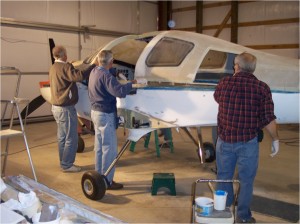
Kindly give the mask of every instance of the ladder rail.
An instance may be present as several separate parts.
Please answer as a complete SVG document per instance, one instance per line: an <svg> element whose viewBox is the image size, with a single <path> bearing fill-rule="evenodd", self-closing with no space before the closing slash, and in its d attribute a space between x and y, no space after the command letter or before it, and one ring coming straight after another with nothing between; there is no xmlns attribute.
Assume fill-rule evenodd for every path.
<svg viewBox="0 0 300 224"><path fill-rule="evenodd" d="M0 75L5 74L13 74L17 75L17 79L16 88L14 94L13 100L2 100L1 98L1 103L5 103L5 105L1 119L1 129L3 125L6 112L7 114L8 105L11 104L12 106L9 120L9 126L8 130L1 130L1 138L6 138L5 151L4 153L1 153L1 156L4 156L1 173L2 178L5 174L7 160L10 138L15 136L22 135L23 137L30 164L35 181L37 181L37 179L30 152L29 144L28 143L26 134L25 129L28 113L29 103L29 99L20 98L18 97L21 78L21 74L20 70L14 67L8 67L2 66L0 69ZM15 113L17 113L19 123L20 127L20 131L13 129L14 123ZM19 104L25 104L26 108L26 111L24 119L22 119L20 108Z"/></svg>

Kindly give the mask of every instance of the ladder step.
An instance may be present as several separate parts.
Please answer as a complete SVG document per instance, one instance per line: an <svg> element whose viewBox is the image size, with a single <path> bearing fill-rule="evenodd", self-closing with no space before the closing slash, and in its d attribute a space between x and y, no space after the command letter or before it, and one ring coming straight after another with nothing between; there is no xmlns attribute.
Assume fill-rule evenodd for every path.
<svg viewBox="0 0 300 224"><path fill-rule="evenodd" d="M1 140L3 138L7 138L13 136L23 135L23 132L18 130L10 129L6 129L4 130L0 130L0 136Z"/></svg>

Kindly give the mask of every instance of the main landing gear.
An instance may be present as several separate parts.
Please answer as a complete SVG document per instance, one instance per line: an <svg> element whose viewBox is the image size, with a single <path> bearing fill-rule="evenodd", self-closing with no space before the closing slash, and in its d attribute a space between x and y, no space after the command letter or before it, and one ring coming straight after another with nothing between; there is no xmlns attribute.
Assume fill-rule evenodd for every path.
<svg viewBox="0 0 300 224"><path fill-rule="evenodd" d="M83 152L85 147L85 143L83 139L79 134L78 137L78 142L77 153L82 153Z"/></svg>
<svg viewBox="0 0 300 224"><path fill-rule="evenodd" d="M201 164L205 164L205 162L213 162L216 158L216 154L214 145L212 143L206 142L203 143L201 131L201 128L196 128L197 132L197 140L193 137L189 130L185 127L183 128L182 128L194 143L198 148L196 150L197 155Z"/></svg>

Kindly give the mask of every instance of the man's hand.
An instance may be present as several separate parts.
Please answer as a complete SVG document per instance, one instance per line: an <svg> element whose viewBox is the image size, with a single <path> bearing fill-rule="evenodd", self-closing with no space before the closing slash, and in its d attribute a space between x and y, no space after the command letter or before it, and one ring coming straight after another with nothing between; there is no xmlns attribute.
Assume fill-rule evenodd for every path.
<svg viewBox="0 0 300 224"><path fill-rule="evenodd" d="M131 80L131 81L133 85L133 88L142 88L147 86L147 80L145 79L139 78L141 79Z"/></svg>
<svg viewBox="0 0 300 224"><path fill-rule="evenodd" d="M279 140L276 140L272 141L272 146L271 150L272 154L271 152L270 156L273 157L279 152Z"/></svg>
<svg viewBox="0 0 300 224"><path fill-rule="evenodd" d="M95 57L92 62L93 65L94 63L97 67L99 65L98 61L98 57Z"/></svg>
<svg viewBox="0 0 300 224"><path fill-rule="evenodd" d="M147 85L147 79L143 78L139 78L135 81L137 81L137 84Z"/></svg>

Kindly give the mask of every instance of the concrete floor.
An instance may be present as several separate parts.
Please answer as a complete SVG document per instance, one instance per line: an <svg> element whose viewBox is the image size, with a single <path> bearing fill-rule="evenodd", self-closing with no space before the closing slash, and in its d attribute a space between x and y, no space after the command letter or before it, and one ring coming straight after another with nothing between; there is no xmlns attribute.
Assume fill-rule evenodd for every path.
<svg viewBox="0 0 300 224"><path fill-rule="evenodd" d="M191 216L191 187L193 182L201 178L215 179L215 175L210 169L215 167L215 163L208 164L204 167L200 164L195 151L196 147L183 131L178 132L173 128L174 153L170 153L169 149L162 149L160 158L156 157L155 145L152 136L148 149L144 149L142 139L138 142L134 152L126 151L117 164L115 180L124 184L124 189L117 191L106 191L106 195L100 201L92 201L85 197L81 189L81 177L85 171L94 169L94 156L93 147L94 135L82 135L86 147L83 153L76 154L76 164L82 166L84 170L79 173L62 173L59 168L56 134L56 125L54 121L41 123L27 124L26 131L33 161L39 182L55 190L71 197L91 207L129 223L189 223ZM254 189L255 199L262 199L262 202L256 201L260 206L255 205L253 214L258 223L287 223L299 221L299 125L282 125L278 127L281 140L279 154L273 158L269 157L271 144L269 136L265 133L265 138L260 147L260 162ZM21 174L33 178L22 138L18 137L11 141L6 173L6 176ZM153 174L159 172L175 174L177 196L171 196L166 189L162 188L155 197L151 195L151 186ZM206 185L197 184L197 196L204 195L212 197ZM123 128L118 128L119 149L123 145L126 139L126 133ZM211 142L211 128L202 128L203 140ZM286 205L290 205L298 211L290 211ZM274 208L275 202L280 202L275 205L284 205L279 208ZM271 204L261 205L267 202L271 199ZM1 149L5 148L2 141ZM288 214L283 218L282 213Z"/></svg>

